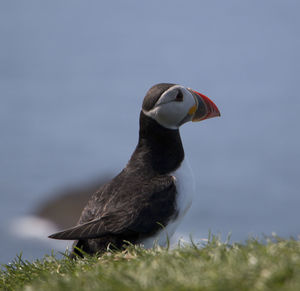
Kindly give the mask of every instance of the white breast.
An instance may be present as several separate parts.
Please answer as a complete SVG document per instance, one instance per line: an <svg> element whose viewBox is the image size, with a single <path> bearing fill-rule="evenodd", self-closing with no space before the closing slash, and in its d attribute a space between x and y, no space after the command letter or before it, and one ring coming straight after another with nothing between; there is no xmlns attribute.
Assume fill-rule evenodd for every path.
<svg viewBox="0 0 300 291"><path fill-rule="evenodd" d="M177 217L169 222L165 228L157 233L153 236L141 241L141 244L146 248L151 248L155 244L162 246L166 245L168 240L171 238L182 219L191 205L195 190L195 185L193 173L189 164L186 157L177 170L171 174L174 178L177 191L176 202L177 209L178 213Z"/></svg>

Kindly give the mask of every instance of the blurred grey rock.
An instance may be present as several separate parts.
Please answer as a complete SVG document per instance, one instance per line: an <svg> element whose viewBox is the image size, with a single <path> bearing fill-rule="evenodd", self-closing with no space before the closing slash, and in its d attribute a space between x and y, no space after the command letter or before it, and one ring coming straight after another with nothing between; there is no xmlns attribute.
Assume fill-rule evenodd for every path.
<svg viewBox="0 0 300 291"><path fill-rule="evenodd" d="M113 177L110 175L105 175L96 181L92 181L92 182L81 185L68 187L64 190L55 194L53 198L41 204L35 212L34 214L39 217L50 221L56 225L60 229L66 228L75 225L78 221L81 213L88 200L92 194L104 184Z"/></svg>

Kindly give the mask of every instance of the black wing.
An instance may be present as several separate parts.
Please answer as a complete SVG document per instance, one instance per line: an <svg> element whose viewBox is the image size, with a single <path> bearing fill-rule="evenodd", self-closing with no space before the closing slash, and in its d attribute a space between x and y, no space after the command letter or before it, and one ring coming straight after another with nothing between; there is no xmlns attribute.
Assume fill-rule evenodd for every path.
<svg viewBox="0 0 300 291"><path fill-rule="evenodd" d="M126 180L126 184L117 191L114 187L104 187L103 191L113 192L110 197L105 203L101 205L101 213L97 213L97 218L60 232L51 235L50 238L68 240L73 240L97 238L109 234L119 235L117 234L150 233L157 231L161 226L166 224L171 217L176 215L176 189L173 176L160 176L143 183L137 183L135 189ZM91 211L89 206L84 212ZM92 202L96 204L95 198ZM101 201L101 197L97 201Z"/></svg>

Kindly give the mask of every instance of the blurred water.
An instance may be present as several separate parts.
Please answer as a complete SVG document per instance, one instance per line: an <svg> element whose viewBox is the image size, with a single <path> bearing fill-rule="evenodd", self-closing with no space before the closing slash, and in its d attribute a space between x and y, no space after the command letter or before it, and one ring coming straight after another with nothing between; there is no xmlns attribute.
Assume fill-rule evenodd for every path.
<svg viewBox="0 0 300 291"><path fill-rule="evenodd" d="M300 5L298 1L153 1L148 3L137 1L50 1L11 1L0 3L0 163L0 226L1 236L0 263L6 263L22 250L25 257L30 259L38 257L54 248L61 250L65 245L57 245L51 240L40 240L16 234L13 221L28 214L51 194L65 186L87 181L101 174L117 172L125 165L137 142L138 116L142 100L149 87L158 82L174 82L193 88L210 96L221 110L222 118L186 125L182 128L182 138L197 180L198 193L191 209L177 235L193 235L195 239L206 237L209 229L214 233L220 232L224 237L231 231L233 240L245 240L249 234L258 235L274 232L286 237L299 235L300 142L299 133L300 20L298 16Z"/></svg>

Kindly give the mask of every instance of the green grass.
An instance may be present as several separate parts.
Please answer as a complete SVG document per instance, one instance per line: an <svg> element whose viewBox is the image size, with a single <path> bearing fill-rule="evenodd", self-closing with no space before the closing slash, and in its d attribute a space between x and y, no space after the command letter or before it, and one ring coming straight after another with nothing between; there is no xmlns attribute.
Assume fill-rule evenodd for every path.
<svg viewBox="0 0 300 291"><path fill-rule="evenodd" d="M200 247L195 245L183 246L170 250L159 248L148 250L133 246L122 252L110 252L99 258L89 257L72 261L67 258L59 259L53 255L47 256L43 259L32 262L23 261L20 255L13 263L4 266L0 274L0 290L7 290L130 290L277 290L300 290L300 242L292 239L288 240L276 238L268 239L263 243L252 239L243 244L233 244L221 243L219 239L213 237L208 243Z"/></svg>

